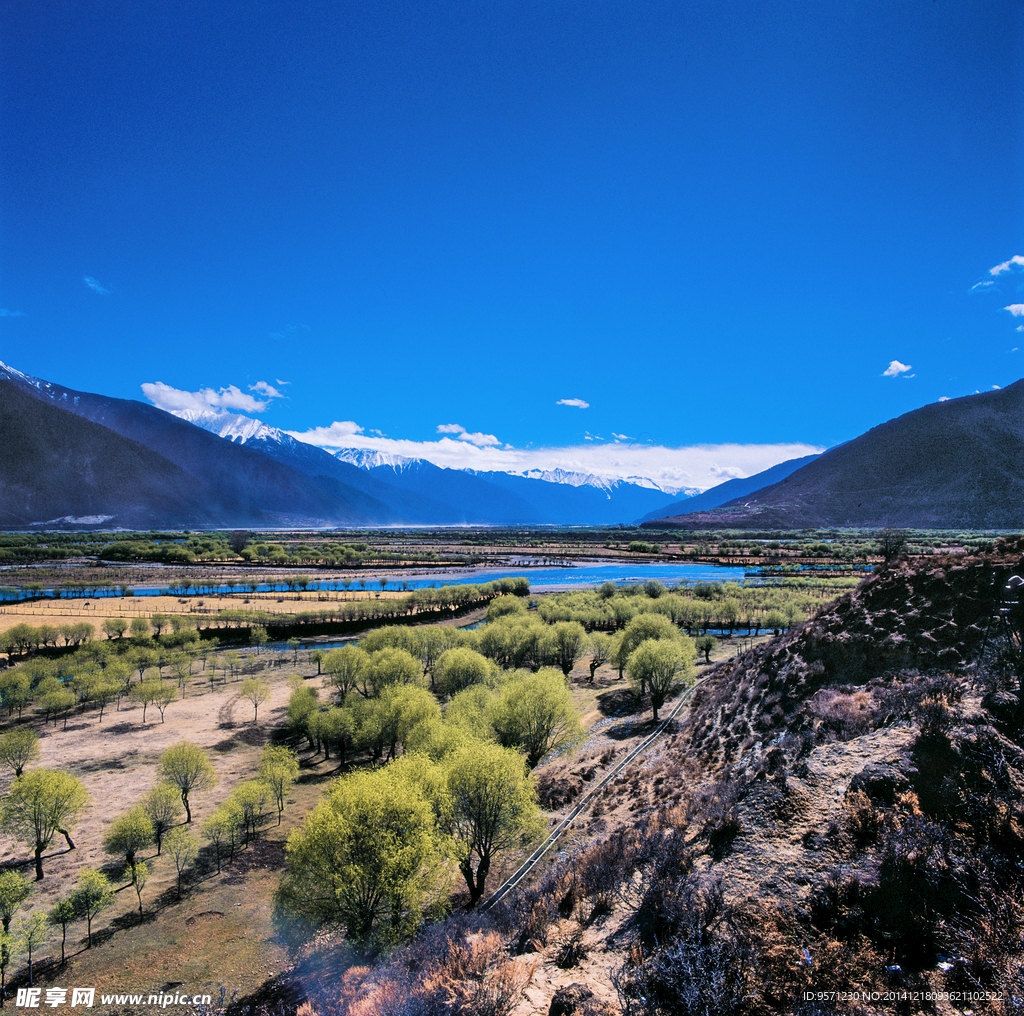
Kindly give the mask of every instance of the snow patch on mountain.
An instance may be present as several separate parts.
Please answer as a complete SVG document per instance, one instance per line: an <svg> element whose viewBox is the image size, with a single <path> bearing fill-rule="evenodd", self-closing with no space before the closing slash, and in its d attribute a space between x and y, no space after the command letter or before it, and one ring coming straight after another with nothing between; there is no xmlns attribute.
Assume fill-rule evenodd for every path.
<svg viewBox="0 0 1024 1016"><path fill-rule="evenodd" d="M8 380L23 388L28 387L34 388L46 395L54 402L62 402L76 404L80 401L77 396L70 400L70 393L65 389L50 382L28 375L0 362L0 380Z"/></svg>
<svg viewBox="0 0 1024 1016"><path fill-rule="evenodd" d="M590 486L610 492L614 490L622 484L628 484L654 490L659 490L671 495L698 493L698 489L681 488L658 482L646 477L637 476L617 477L600 476L595 474L570 471L558 468L551 470L532 469L511 474L533 479L540 479L549 482L568 484L574 486Z"/></svg>
<svg viewBox="0 0 1024 1016"><path fill-rule="evenodd" d="M222 413L210 410L206 411L183 410L173 414L180 418L216 435L238 444L245 444L257 441L265 441L291 447L296 445L296 440L279 429L265 424L258 420L238 414Z"/></svg>
<svg viewBox="0 0 1024 1016"><path fill-rule="evenodd" d="M399 471L423 461L415 458L369 449L348 448L337 451L334 456L342 461L367 470L381 466L389 466Z"/></svg>

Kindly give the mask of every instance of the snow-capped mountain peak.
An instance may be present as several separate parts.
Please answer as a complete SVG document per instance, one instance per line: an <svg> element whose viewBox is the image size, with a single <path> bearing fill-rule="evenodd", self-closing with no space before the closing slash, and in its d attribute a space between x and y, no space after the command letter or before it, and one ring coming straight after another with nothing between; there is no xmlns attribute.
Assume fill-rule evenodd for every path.
<svg viewBox="0 0 1024 1016"><path fill-rule="evenodd" d="M560 468L549 470L533 469L514 474L533 479L540 479L549 482L568 484L574 486L590 486L610 492L623 483L654 490L659 490L671 495L682 493L690 494L700 492L697 490L677 487L642 476L610 477L587 473L568 471Z"/></svg>
<svg viewBox="0 0 1024 1016"><path fill-rule="evenodd" d="M335 457L342 461L367 470L381 466L390 466L398 471L421 461L415 458L369 449L353 448L341 449L335 453Z"/></svg>
<svg viewBox="0 0 1024 1016"><path fill-rule="evenodd" d="M213 410L204 411L182 410L174 415L203 429L238 444L245 444L255 441L264 441L281 444L289 447L295 444L295 440L277 428L269 426L258 420L238 414L221 413Z"/></svg>

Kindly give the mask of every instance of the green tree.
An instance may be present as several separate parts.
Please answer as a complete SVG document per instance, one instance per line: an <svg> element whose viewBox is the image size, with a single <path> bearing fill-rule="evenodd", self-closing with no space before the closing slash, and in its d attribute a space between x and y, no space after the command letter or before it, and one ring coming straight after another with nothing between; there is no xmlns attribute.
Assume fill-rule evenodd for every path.
<svg viewBox="0 0 1024 1016"><path fill-rule="evenodd" d="M314 649L309 652L309 662L317 664L317 676L321 676L322 672L322 664L327 655L328 651L321 649Z"/></svg>
<svg viewBox="0 0 1024 1016"><path fill-rule="evenodd" d="M123 875L137 892L139 914L143 914L143 909L141 895L151 873L148 864L142 860L136 860L125 866Z"/></svg>
<svg viewBox="0 0 1024 1016"><path fill-rule="evenodd" d="M313 925L342 927L352 942L395 942L411 934L419 924L425 906L438 889L438 859L443 853L432 807L417 786L401 780L389 768L354 773L336 782L301 828L290 834L287 849L287 872L279 892L279 903L287 910L304 917Z"/></svg>
<svg viewBox="0 0 1024 1016"><path fill-rule="evenodd" d="M306 735L312 745L315 741L310 735L309 722L318 709L318 694L316 689L308 686L302 686L295 689L289 699L287 710L288 724L293 731Z"/></svg>
<svg viewBox="0 0 1024 1016"><path fill-rule="evenodd" d="M250 701L254 706L254 723L257 723L258 712L258 708L261 703L266 700L270 693L270 687L266 682L256 679L248 679L242 683L240 690L240 696Z"/></svg>
<svg viewBox="0 0 1024 1016"><path fill-rule="evenodd" d="M36 912L24 920L21 925L18 938L20 946L27 953L29 986L33 985L33 954L47 943L51 934L51 927L46 914L42 912Z"/></svg>
<svg viewBox="0 0 1024 1016"><path fill-rule="evenodd" d="M152 845L155 839L155 832L153 823L144 805L139 804L115 819L108 829L103 841L104 850L115 857L123 857L126 865L130 866L135 860L136 853Z"/></svg>
<svg viewBox="0 0 1024 1016"><path fill-rule="evenodd" d="M457 861L470 893L470 906L474 906L485 892L485 884L494 858L501 853L520 846L537 834L540 828L539 814L532 779L522 757L516 752L491 743L479 742L463 746L445 761L447 798L445 809L447 830L452 837Z"/></svg>
<svg viewBox="0 0 1024 1016"><path fill-rule="evenodd" d="M177 897L181 899L183 871L195 860L198 853L198 844L192 832L181 825L169 832L166 838L166 844L175 866L177 874Z"/></svg>
<svg viewBox="0 0 1024 1016"><path fill-rule="evenodd" d="M370 655L366 668L365 683L369 691L369 697L378 697L386 688L399 685L419 683L422 677L421 666L406 649L386 648Z"/></svg>
<svg viewBox="0 0 1024 1016"><path fill-rule="evenodd" d="M80 813L89 804L89 795L78 779L60 770L38 769L27 772L14 782L0 805L0 826L17 839L21 839L32 847L37 881L43 879L42 853L50 844L55 834L60 831L71 850L75 846L69 834Z"/></svg>
<svg viewBox="0 0 1024 1016"><path fill-rule="evenodd" d="M261 650L264 645L268 642L269 638L266 628L262 626L254 626L250 631L249 642L257 647L257 653Z"/></svg>
<svg viewBox="0 0 1024 1016"><path fill-rule="evenodd" d="M491 722L502 746L519 748L527 753L529 765L534 767L549 751L572 744L583 735L577 711L573 707L569 689L562 674L550 668L544 668L534 674L519 672L513 674L501 688Z"/></svg>
<svg viewBox="0 0 1024 1016"><path fill-rule="evenodd" d="M710 653L716 648L718 643L716 637L709 635L703 635L697 637L694 641L696 649L705 654L705 663L710 664Z"/></svg>
<svg viewBox="0 0 1024 1016"><path fill-rule="evenodd" d="M106 619L102 624L102 629L107 635L108 639L120 639L124 637L125 631L129 628L129 623L126 619L118 617Z"/></svg>
<svg viewBox="0 0 1024 1016"><path fill-rule="evenodd" d="M131 699L143 705L142 723L146 723L146 710L150 704L156 704L163 720L165 710L167 705L177 697L177 687L170 682L159 680L147 680L132 686L130 693Z"/></svg>
<svg viewBox="0 0 1024 1016"><path fill-rule="evenodd" d="M201 830L214 847L218 873L221 874L222 851L225 846L229 847L231 857L233 855L242 820L238 810L229 803L225 803L206 819L202 825Z"/></svg>
<svg viewBox="0 0 1024 1016"><path fill-rule="evenodd" d="M527 605L520 597L512 595L503 595L495 598L489 603L486 613L486 619L489 623L501 617L512 616L524 616L527 612Z"/></svg>
<svg viewBox="0 0 1024 1016"><path fill-rule="evenodd" d="M644 640L630 655L628 666L628 675L631 686L642 696L645 687L651 698L654 721L658 720L658 710L672 691L686 683L692 683L695 648L692 641L687 638L684 642L655 639Z"/></svg>
<svg viewBox="0 0 1024 1016"><path fill-rule="evenodd" d="M189 795L206 791L212 788L217 782L216 774L205 755L199 747L189 741L182 741L166 750L161 757L159 768L159 778L177 787L181 796L181 800L186 812L186 822L190 824L192 820Z"/></svg>
<svg viewBox="0 0 1024 1016"><path fill-rule="evenodd" d="M438 691L443 695L452 696L470 685L484 683L495 668L493 663L480 653L466 647L455 647L444 652L436 662L433 673Z"/></svg>
<svg viewBox="0 0 1024 1016"><path fill-rule="evenodd" d="M58 899L47 915L51 926L60 927L62 932L61 947L61 965L66 962L66 939L67 927L77 919L77 914L72 900L68 897Z"/></svg>
<svg viewBox="0 0 1024 1016"><path fill-rule="evenodd" d="M612 648L612 637L601 632L595 632L590 635L588 644L590 660L589 664L590 676L589 680L593 684L596 668L610 661Z"/></svg>
<svg viewBox="0 0 1024 1016"><path fill-rule="evenodd" d="M662 614L648 612L635 615L624 628L619 646L617 659L620 675L627 665L632 652L644 641L651 639L675 641L684 637L672 621Z"/></svg>
<svg viewBox="0 0 1024 1016"><path fill-rule="evenodd" d="M113 902L115 897L115 889L105 874L93 869L84 869L80 872L77 884L70 897L75 912L87 921L87 936L88 948L92 948L91 929L92 921L99 913Z"/></svg>
<svg viewBox="0 0 1024 1016"><path fill-rule="evenodd" d="M58 688L42 696L40 703L47 717L53 715L56 723L57 716L63 715L64 721L64 727L66 731L67 718L69 713L77 703L77 696L72 690L65 688Z"/></svg>
<svg viewBox="0 0 1024 1016"><path fill-rule="evenodd" d="M357 688L364 677L369 657L363 649L355 646L345 646L341 648L329 651L324 658L323 667L338 694L339 700L343 705L349 692Z"/></svg>
<svg viewBox="0 0 1024 1016"><path fill-rule="evenodd" d="M387 686L378 698L366 704L358 735L361 744L369 748L375 757L379 757L386 749L389 758L394 758L399 744L403 744L410 733L416 725L433 717L440 718L440 707L432 694L424 688L408 685Z"/></svg>
<svg viewBox="0 0 1024 1016"><path fill-rule="evenodd" d="M587 645L587 637L584 627L577 621L561 621L551 625L545 639L543 651L553 664L561 668L563 675L568 677L576 663L584 653Z"/></svg>
<svg viewBox="0 0 1024 1016"><path fill-rule="evenodd" d="M149 639L150 635L150 623L147 617L137 617L132 619L130 626L131 637L140 641Z"/></svg>
<svg viewBox="0 0 1024 1016"><path fill-rule="evenodd" d="M0 765L6 766L11 769L16 779L22 776L25 767L38 759L40 752L38 735L28 727L16 727L3 734L0 738Z"/></svg>
<svg viewBox="0 0 1024 1016"><path fill-rule="evenodd" d="M102 722L103 714L107 705L118 697L121 687L120 682L99 678L90 688L90 701L99 707L99 721Z"/></svg>
<svg viewBox="0 0 1024 1016"><path fill-rule="evenodd" d="M247 780L238 785L232 793L230 800L241 816L246 846L251 838L256 840L259 828L267 819L266 809L271 796L270 787L258 780Z"/></svg>
<svg viewBox="0 0 1024 1016"><path fill-rule="evenodd" d="M288 789L297 779L299 771L299 762L296 753L287 747L268 745L263 750L258 778L270 788L277 806L278 814L278 825L280 825L284 806L284 798Z"/></svg>
<svg viewBox="0 0 1024 1016"><path fill-rule="evenodd" d="M19 873L11 870L7 870L0 873L0 921L2 921L2 929L5 933L10 931L10 923L14 914L31 892L31 884Z"/></svg>
<svg viewBox="0 0 1024 1016"><path fill-rule="evenodd" d="M157 856L161 854L163 836L177 823L182 811L181 794L176 786L168 782L158 782L144 800L142 805L152 824L157 848Z"/></svg>

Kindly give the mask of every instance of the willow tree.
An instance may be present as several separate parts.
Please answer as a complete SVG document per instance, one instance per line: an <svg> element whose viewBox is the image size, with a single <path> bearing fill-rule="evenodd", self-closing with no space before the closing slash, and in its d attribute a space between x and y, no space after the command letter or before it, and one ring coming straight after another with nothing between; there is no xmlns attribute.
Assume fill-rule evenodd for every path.
<svg viewBox="0 0 1024 1016"><path fill-rule="evenodd" d="M39 769L29 771L13 783L7 795L0 804L0 826L16 838L24 841L33 848L36 881L43 879L42 854L58 831L64 837L70 850L76 847L69 834L82 811L89 802L89 796L84 786L77 778L60 770Z"/></svg>
<svg viewBox="0 0 1024 1016"><path fill-rule="evenodd" d="M517 752L492 743L468 743L445 760L447 801L445 809L447 830L451 836L457 861L470 893L470 906L475 905L485 892L485 884L494 858L529 841L541 828L533 781L522 757Z"/></svg>
<svg viewBox="0 0 1024 1016"><path fill-rule="evenodd" d="M317 926L325 925L342 928L353 942L392 943L410 935L420 923L425 908L438 893L444 842L436 827L434 810L416 785L387 768L354 773L336 783L301 827L290 835L287 847L287 872L278 894L278 905Z"/></svg>

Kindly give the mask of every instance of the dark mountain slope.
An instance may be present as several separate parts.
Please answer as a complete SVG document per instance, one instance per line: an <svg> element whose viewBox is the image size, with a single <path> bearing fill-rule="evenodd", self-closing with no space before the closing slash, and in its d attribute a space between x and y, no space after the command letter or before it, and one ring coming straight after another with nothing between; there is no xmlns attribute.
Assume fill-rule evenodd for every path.
<svg viewBox="0 0 1024 1016"><path fill-rule="evenodd" d="M248 510L227 492L203 484L152 450L25 392L7 380L0 380L0 527L21 527L68 517L108 516L107 525L143 529L166 525L191 528L214 527L239 519L253 526L269 521L261 513Z"/></svg>
<svg viewBox="0 0 1024 1016"><path fill-rule="evenodd" d="M925 406L879 426L823 455L779 482L715 510L659 520L656 526L675 525L685 529L730 528L882 527L891 525L925 528L1014 529L1024 525L1024 380L1003 389Z"/></svg>
<svg viewBox="0 0 1024 1016"><path fill-rule="evenodd" d="M210 504L234 504L239 514L224 518L224 525L250 524L245 520L257 517L267 520L263 524L300 525L368 524L400 521L387 505L368 494L329 476L310 477L255 451L236 445L163 411L143 403L74 391L51 383L34 384L11 371L6 387L15 388L34 400L62 408L80 418L97 424L149 449L184 472L203 487L220 493ZM153 502L153 514L159 517L160 502ZM80 435L83 442L94 431L88 430ZM45 485L49 480L40 473L39 481Z"/></svg>
<svg viewBox="0 0 1024 1016"><path fill-rule="evenodd" d="M778 482L819 457L816 453L808 456L785 461L747 478L732 479L691 497L673 503L643 516L640 521L647 522L700 511L707 511L751 494Z"/></svg>

